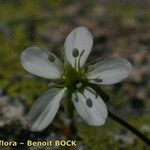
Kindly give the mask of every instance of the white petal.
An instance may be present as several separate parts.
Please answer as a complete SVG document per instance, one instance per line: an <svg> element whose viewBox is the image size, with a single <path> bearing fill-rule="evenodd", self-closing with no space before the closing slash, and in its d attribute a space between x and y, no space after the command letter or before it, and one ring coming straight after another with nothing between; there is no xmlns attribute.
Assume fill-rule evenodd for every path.
<svg viewBox="0 0 150 150"><path fill-rule="evenodd" d="M51 89L50 89L38 98L36 102L35 102L30 110L29 114L28 115L28 120L29 126L32 131L40 131L46 128L51 122L55 116L59 108L60 102L60 101L64 95L65 90L63 89L53 88Z"/></svg>
<svg viewBox="0 0 150 150"><path fill-rule="evenodd" d="M88 76L88 79L90 79L90 82L98 84L102 84L106 85L113 84L117 83L121 81L127 77L129 76L129 75L132 71L132 66L130 62L125 59L121 58L113 57L115 58L109 58L103 59L96 63L94 67L95 67L93 71L89 72L87 76ZM99 81L97 80L94 79L99 79ZM100 81L101 80L102 78L102 81Z"/></svg>
<svg viewBox="0 0 150 150"><path fill-rule="evenodd" d="M79 53L80 55L84 49L85 51L82 56L81 58L80 65L81 66L83 66L85 62L91 51L91 50L93 43L93 39L92 35L89 30L85 27L78 27L74 29L68 36L65 41L64 48L65 46L65 54L68 62L74 67L75 62L75 58L72 55L72 53L75 48L78 49ZM79 59L79 55L77 59L77 60Z"/></svg>
<svg viewBox="0 0 150 150"><path fill-rule="evenodd" d="M81 117L87 124L95 126L99 126L103 124L104 124L108 114L106 106L104 102L101 98L101 97L96 94L90 87L86 87L83 94L78 92L77 92L72 96L72 100L76 109L78 113ZM90 101L88 100L89 98L90 100Z"/></svg>
<svg viewBox="0 0 150 150"><path fill-rule="evenodd" d="M50 79L55 79L60 78L61 74L61 63L57 57L53 54L51 52L45 51L42 50L36 47L31 47L22 52L21 57L21 63L25 70L26 70L31 73L36 75L39 76ZM55 62L48 61L50 56L55 58Z"/></svg>

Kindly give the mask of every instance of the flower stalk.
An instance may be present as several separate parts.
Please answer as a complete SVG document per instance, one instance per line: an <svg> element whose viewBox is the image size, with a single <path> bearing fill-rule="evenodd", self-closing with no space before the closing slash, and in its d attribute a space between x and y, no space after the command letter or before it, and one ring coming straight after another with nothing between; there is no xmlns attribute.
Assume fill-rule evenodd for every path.
<svg viewBox="0 0 150 150"><path fill-rule="evenodd" d="M137 129L127 122L116 115L114 114L110 111L108 111L108 116L115 121L120 124L124 126L124 127L130 131L139 138L145 143L150 146L150 139L147 137Z"/></svg>

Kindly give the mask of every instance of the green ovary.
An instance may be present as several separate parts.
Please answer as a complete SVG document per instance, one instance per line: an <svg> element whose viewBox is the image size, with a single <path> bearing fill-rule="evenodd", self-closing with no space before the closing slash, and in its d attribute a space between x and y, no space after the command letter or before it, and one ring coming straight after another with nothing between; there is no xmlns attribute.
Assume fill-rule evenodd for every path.
<svg viewBox="0 0 150 150"><path fill-rule="evenodd" d="M84 86L85 78L84 80L84 75L82 71L76 71L71 65L67 63L64 68L64 76L63 74L64 78L64 82L69 91L74 92L76 89L81 88ZM76 86L79 85L79 82L81 86L82 85L81 87Z"/></svg>

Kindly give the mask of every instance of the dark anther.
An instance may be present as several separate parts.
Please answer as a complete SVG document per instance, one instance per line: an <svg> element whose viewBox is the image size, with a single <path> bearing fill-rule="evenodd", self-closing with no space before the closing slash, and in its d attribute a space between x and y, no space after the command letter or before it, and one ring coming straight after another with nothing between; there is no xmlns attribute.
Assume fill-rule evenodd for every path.
<svg viewBox="0 0 150 150"><path fill-rule="evenodd" d="M96 92L95 97L96 98L98 98L98 94Z"/></svg>
<svg viewBox="0 0 150 150"><path fill-rule="evenodd" d="M92 101L89 97L86 101L87 106L91 108L93 106Z"/></svg>
<svg viewBox="0 0 150 150"><path fill-rule="evenodd" d="M104 80L100 79L94 79L95 82L102 82Z"/></svg>
<svg viewBox="0 0 150 150"><path fill-rule="evenodd" d="M78 57L79 56L79 52L78 49L73 49L72 53L73 57Z"/></svg>
<svg viewBox="0 0 150 150"><path fill-rule="evenodd" d="M52 55L49 56L49 61L54 62L55 62L55 57Z"/></svg>

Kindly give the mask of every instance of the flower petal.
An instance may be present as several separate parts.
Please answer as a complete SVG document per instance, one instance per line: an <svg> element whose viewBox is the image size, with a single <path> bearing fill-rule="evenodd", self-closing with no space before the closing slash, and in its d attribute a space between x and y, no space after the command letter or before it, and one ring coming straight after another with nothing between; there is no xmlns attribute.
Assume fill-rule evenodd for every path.
<svg viewBox="0 0 150 150"><path fill-rule="evenodd" d="M28 115L28 120L29 126L32 131L40 131L46 128L51 122L55 116L59 108L60 101L64 95L65 89L52 88L50 89L38 98L36 102L35 102L30 110L29 114Z"/></svg>
<svg viewBox="0 0 150 150"><path fill-rule="evenodd" d="M77 92L72 95L72 100L76 109L78 113L81 117L87 124L95 126L99 126L103 124L104 124L108 114L106 106L104 102L101 98L101 97L97 95L95 91L89 87L87 87L83 90L85 91L82 93Z"/></svg>
<svg viewBox="0 0 150 150"><path fill-rule="evenodd" d="M112 57L113 58L109 58L103 59L98 62L94 65L94 69L90 72L88 72L88 79L93 83L106 85L113 84L117 83L121 81L127 77L129 76L129 75L132 71L132 67L131 63L127 60L122 58Z"/></svg>
<svg viewBox="0 0 150 150"><path fill-rule="evenodd" d="M37 47L30 47L28 48L22 52L21 57L21 63L25 70L26 70L31 73L36 75L39 76L50 79L55 79L60 78L61 74L61 63L57 57L53 54L51 52L45 51L42 50Z"/></svg>
<svg viewBox="0 0 150 150"><path fill-rule="evenodd" d="M65 41L64 48L65 46L65 53L67 61L74 67L75 65L75 58L73 56L73 50L76 49L78 50L79 54L77 58L77 62L79 60L79 56L83 51L84 49L84 52L81 58L81 61L79 62L80 66L83 66L89 54L90 54L93 43L93 39L92 35L86 27L81 27L83 26L79 27L78 27L71 32L68 36Z"/></svg>

